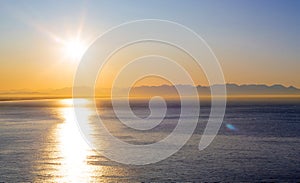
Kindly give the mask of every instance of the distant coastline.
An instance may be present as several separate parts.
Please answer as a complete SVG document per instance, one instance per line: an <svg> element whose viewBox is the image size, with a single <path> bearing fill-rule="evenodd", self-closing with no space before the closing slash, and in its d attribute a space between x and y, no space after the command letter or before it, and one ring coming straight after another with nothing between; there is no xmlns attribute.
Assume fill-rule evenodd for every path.
<svg viewBox="0 0 300 183"><path fill-rule="evenodd" d="M287 99L296 98L300 98L300 89L292 86L287 87L278 84L269 86L265 85L250 84L248 85L226 84L227 92L227 99L249 99L270 98L268 99L277 98ZM161 85L159 86L139 86L131 88L130 95L131 98L147 98L155 96L160 96L168 98L178 98L178 94L175 88L179 88L185 91L181 97L192 98L196 97L205 98L210 98L210 86L174 85ZM0 91L0 101L25 100L48 99L53 99L72 98L72 87L67 87L65 88L57 89L53 89L39 91L27 90L18 90ZM110 98L110 89L104 88L96 88L95 91L96 98L104 98L102 99ZM119 98L126 97L126 88L116 88L117 93ZM198 92L198 96L194 96L189 93L191 87L195 87ZM81 97L85 97L84 93L90 90L86 87L77 88L83 93ZM211 87L220 87L220 85L212 85Z"/></svg>

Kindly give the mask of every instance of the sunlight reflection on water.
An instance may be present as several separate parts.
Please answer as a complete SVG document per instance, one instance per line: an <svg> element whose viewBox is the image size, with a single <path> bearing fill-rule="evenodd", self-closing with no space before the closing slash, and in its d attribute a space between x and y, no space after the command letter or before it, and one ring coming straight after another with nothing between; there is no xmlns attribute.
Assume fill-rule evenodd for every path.
<svg viewBox="0 0 300 183"><path fill-rule="evenodd" d="M64 119L65 119L64 123L60 124L57 129L58 130L57 137L59 142L59 146L60 154L62 158L62 165L60 168L60 172L66 176L61 181L66 182L64 181L70 182L69 181L73 182L77 181L84 182L89 182L90 177L93 173L93 168L87 165L87 156L92 155L92 151L82 137L79 131L75 122L73 108L62 108L61 113Z"/></svg>
<svg viewBox="0 0 300 183"><path fill-rule="evenodd" d="M57 117L54 119L59 119L60 123L57 123L47 131L47 135L44 140L45 144L41 150L42 154L37 162L36 167L37 171L34 173L38 175L34 181L41 182L100 182L109 182L119 176L124 175L123 168L114 166L113 163L95 151L87 144L80 131L77 124L72 102L72 99L65 99L57 101L58 107L52 108L52 113ZM92 135L95 133L96 125L91 118L93 117L93 112L89 105L91 101L83 99L79 99L82 106L80 115L82 115L80 119L85 123L89 124L87 131L90 133L86 135ZM97 142L104 144L103 140L101 138L97 138Z"/></svg>
<svg viewBox="0 0 300 183"><path fill-rule="evenodd" d="M84 140L79 130L77 125L73 107L72 106L72 99L65 99L60 101L65 107L59 109L60 116L63 120L63 123L58 124L55 132L56 136L57 144L58 142L57 149L58 155L60 159L58 170L59 177L57 175L55 182L91 182L96 170L98 175L101 172L102 166L93 166L88 163L90 157L95 156L95 153ZM82 113L85 117L88 121L91 114L91 110L87 107L82 107ZM88 101L82 101L82 105L88 104Z"/></svg>

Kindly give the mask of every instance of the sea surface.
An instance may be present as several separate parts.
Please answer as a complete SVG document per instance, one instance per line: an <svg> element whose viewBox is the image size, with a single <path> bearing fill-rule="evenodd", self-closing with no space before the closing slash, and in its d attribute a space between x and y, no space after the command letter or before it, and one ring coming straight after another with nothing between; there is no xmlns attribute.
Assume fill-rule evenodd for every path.
<svg viewBox="0 0 300 183"><path fill-rule="evenodd" d="M206 149L199 151L198 145L210 111L210 105L204 103L201 108L198 125L192 137L179 151L168 158L156 163L144 165L125 165L110 160L92 149L83 139L76 123L72 105L72 99L52 99L48 100L0 101L0 182L176 182L300 182L300 101L291 99L287 100L263 99L259 100L229 101L223 123L218 134L214 140ZM118 120L114 113L109 101L97 100L97 110L113 134L121 140L133 144L151 144L166 137L175 127L180 115L180 105L175 101L169 102L167 113L163 121L156 129L141 132L129 129L125 126L120 125ZM149 115L148 103L144 101L136 101L130 106L137 116L144 118ZM89 113L91 106L85 105L86 119L92 122L98 118ZM87 104L90 102L83 99L83 103ZM185 116L186 120L189 121L189 116ZM95 138L101 141L101 136ZM110 142L105 142L108 146Z"/></svg>

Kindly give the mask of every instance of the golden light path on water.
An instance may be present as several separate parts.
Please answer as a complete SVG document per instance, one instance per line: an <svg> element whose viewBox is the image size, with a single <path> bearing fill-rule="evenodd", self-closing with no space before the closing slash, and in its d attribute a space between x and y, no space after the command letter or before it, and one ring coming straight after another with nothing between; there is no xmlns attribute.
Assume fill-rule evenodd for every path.
<svg viewBox="0 0 300 183"><path fill-rule="evenodd" d="M60 109L61 116L64 118L64 122L58 126L57 131L57 139L59 142L59 148L60 156L62 157L61 164L59 171L62 176L56 181L61 182L91 182L97 168L97 173L98 175L101 171L98 170L103 166L98 166L96 167L88 164L88 160L89 156L93 156L95 152L90 148L81 135L76 122L74 111L72 107L72 99L65 99L61 101L63 105L69 106ZM86 115L86 120L89 120L91 113L90 109L87 107L82 107L82 114ZM81 99L82 104L89 102Z"/></svg>
<svg viewBox="0 0 300 183"><path fill-rule="evenodd" d="M48 128L44 139L40 139L44 144L40 150L40 154L36 162L36 169L35 173L37 176L34 182L70 182L74 183L95 182L115 182L119 177L126 178L129 174L123 166L118 166L113 162L106 158L101 154L95 151L87 144L79 130L74 111L72 101L74 99L64 99L62 100L57 100L55 107L51 108L52 114L56 116L59 120L55 120L52 127ZM89 135L94 136L97 131L97 121L93 120L94 112L90 106L90 100L80 99L76 99L80 104L80 113L82 122L89 124L87 128ZM108 142L104 142L101 135L94 140L102 146L104 144L109 144Z"/></svg>

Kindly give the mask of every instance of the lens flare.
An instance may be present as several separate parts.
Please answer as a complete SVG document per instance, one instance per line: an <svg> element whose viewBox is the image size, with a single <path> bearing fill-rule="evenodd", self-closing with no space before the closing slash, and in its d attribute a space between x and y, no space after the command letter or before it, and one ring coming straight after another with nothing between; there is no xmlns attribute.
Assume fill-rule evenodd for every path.
<svg viewBox="0 0 300 183"><path fill-rule="evenodd" d="M237 131L238 130L234 125L230 124L227 123L226 126L226 128L232 131Z"/></svg>

